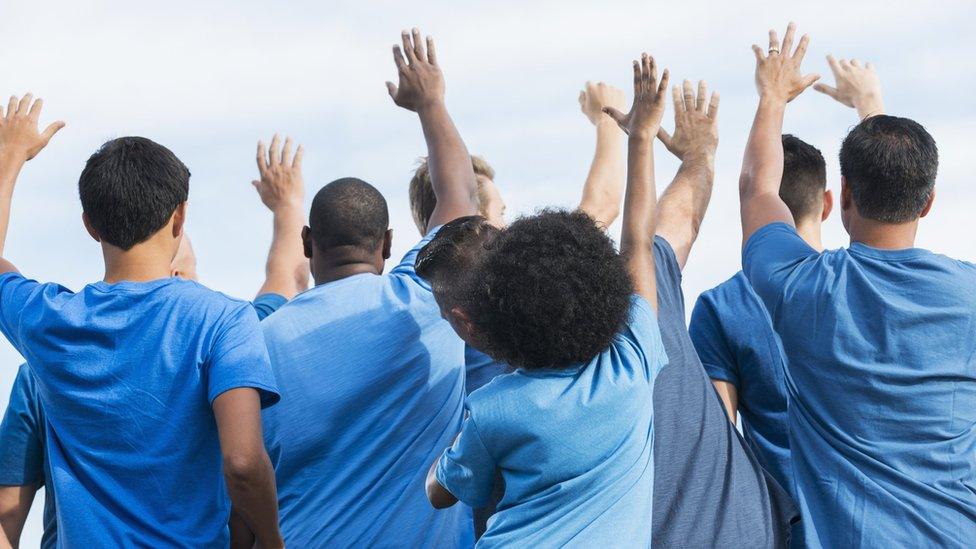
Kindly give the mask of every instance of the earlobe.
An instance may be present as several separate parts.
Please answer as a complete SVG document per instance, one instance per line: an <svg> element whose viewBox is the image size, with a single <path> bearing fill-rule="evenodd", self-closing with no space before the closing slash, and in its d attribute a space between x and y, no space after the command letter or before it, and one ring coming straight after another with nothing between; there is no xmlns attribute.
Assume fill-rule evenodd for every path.
<svg viewBox="0 0 976 549"><path fill-rule="evenodd" d="M823 207L821 221L825 221L829 216L832 211L833 207L833 196L831 190L825 190L823 198Z"/></svg>
<svg viewBox="0 0 976 549"><path fill-rule="evenodd" d="M183 232L183 228L185 223L187 202L183 201L174 211L172 218L172 236L175 238L180 238Z"/></svg>

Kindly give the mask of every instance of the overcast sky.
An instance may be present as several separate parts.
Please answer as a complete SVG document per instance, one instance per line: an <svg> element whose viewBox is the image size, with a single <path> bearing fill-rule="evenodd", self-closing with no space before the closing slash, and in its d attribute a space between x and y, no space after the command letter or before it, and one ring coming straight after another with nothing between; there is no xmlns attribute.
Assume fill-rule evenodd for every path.
<svg viewBox="0 0 976 549"><path fill-rule="evenodd" d="M406 188L415 159L426 152L416 116L392 106L383 82L396 76L390 52L402 28L417 25L434 36L447 82L447 103L470 150L492 162L512 219L546 205L575 206L593 151L594 129L579 111L577 96L585 80L603 80L629 91L630 60L646 49L671 70L673 79L704 79L722 94L717 174L711 207L685 273L684 289L689 307L700 292L721 282L739 270L738 177L742 151L756 103L751 43L763 45L771 25L782 31L791 18L812 38L804 68L831 82L825 54L874 61L883 82L888 112L916 119L928 128L940 146L940 166L935 207L921 227L918 245L959 258L976 260L970 149L976 120L971 103L976 71L976 40L970 27L976 8L971 2L825 1L790 7L778 2L548 2L496 1L476 6L458 2L208 2L37 2L6 2L0 20L0 96L31 91L45 99L44 121L62 118L69 124L23 172L15 194L6 254L26 275L78 289L103 275L99 246L82 229L76 183L85 160L103 141L122 135L145 135L171 148L192 170L188 229L199 257L201 282L232 295L251 298L261 281L272 221L251 186L255 142L278 131L306 144L305 176L309 197L322 185L341 176L358 176L376 185L390 201L396 258L419 239L409 217ZM836 155L842 138L857 119L852 111L811 90L790 104L784 129L819 147L827 158L829 187L840 192ZM0 406L4 406L20 358L5 341L0 342ZM674 174L676 163L658 145L657 184L661 191ZM838 247L848 244L838 215L826 223L825 246ZM40 535L39 514L34 512L24 537L25 547L36 546Z"/></svg>

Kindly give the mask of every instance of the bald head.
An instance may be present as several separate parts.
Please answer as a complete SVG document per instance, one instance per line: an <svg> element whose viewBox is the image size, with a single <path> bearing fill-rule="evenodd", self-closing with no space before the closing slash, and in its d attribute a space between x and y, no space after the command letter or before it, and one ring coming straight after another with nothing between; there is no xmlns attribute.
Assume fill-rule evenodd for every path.
<svg viewBox="0 0 976 549"><path fill-rule="evenodd" d="M383 243L385 234L389 227L389 215L386 201L380 192L370 184L356 178L342 178L325 185L315 196L312 203L309 220L310 233L315 246L321 250L342 246L352 246L371 252L377 250Z"/></svg>

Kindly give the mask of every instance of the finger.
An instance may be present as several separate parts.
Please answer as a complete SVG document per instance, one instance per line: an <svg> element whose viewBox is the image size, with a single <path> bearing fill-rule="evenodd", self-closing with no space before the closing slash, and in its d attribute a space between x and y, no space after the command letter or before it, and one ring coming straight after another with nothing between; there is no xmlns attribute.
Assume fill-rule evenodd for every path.
<svg viewBox="0 0 976 549"><path fill-rule="evenodd" d="M790 22L787 27L786 33L785 33L781 48L781 51L786 54L792 54L792 48L796 27L795 23Z"/></svg>
<svg viewBox="0 0 976 549"><path fill-rule="evenodd" d="M427 36L426 40L427 46L427 58L429 63L433 65L437 65L437 62L433 38L431 36Z"/></svg>
<svg viewBox="0 0 976 549"><path fill-rule="evenodd" d="M811 74L804 77L801 81L802 88L805 89L810 86L817 82L820 78L820 74Z"/></svg>
<svg viewBox="0 0 976 549"><path fill-rule="evenodd" d="M414 48L411 42L411 38L409 33L405 30L401 34L402 43L404 52L406 57L409 64L412 65L417 61Z"/></svg>
<svg viewBox="0 0 976 549"><path fill-rule="evenodd" d="M287 166L291 163L291 155L292 139L288 136L285 141L281 156L281 160L280 161L282 165Z"/></svg>
<svg viewBox="0 0 976 549"><path fill-rule="evenodd" d="M252 180L251 184L255 187L256 191L260 189L261 181L259 180Z"/></svg>
<svg viewBox="0 0 976 549"><path fill-rule="evenodd" d="M618 110L612 107L604 107L603 112L612 118L620 127L625 129L626 123L626 116Z"/></svg>
<svg viewBox="0 0 976 549"><path fill-rule="evenodd" d="M292 167L296 169L300 169L301 167L303 157L304 153L304 149L303 145L299 145L297 149L292 163Z"/></svg>
<svg viewBox="0 0 976 549"><path fill-rule="evenodd" d="M695 109L695 99L694 94L690 80L685 79L682 84L684 109L686 111L690 111Z"/></svg>
<svg viewBox="0 0 976 549"><path fill-rule="evenodd" d="M652 84L656 82L658 78L656 62L653 56L648 56L649 61L649 65L650 81Z"/></svg>
<svg viewBox="0 0 976 549"><path fill-rule="evenodd" d="M270 144L269 159L269 166L273 167L278 164L280 156L279 151L280 140L278 134L274 134L274 135Z"/></svg>
<svg viewBox="0 0 976 549"><path fill-rule="evenodd" d="M427 55L424 49L422 40L420 32L418 28L414 27L412 30L412 36L414 48L414 53L416 58L421 61L427 61Z"/></svg>
<svg viewBox="0 0 976 549"><path fill-rule="evenodd" d="M874 70L874 67L872 63L870 62L866 62L865 65L865 69L872 71Z"/></svg>
<svg viewBox="0 0 976 549"><path fill-rule="evenodd" d="M714 120L717 116L720 100L720 96L718 92L713 92L710 99L707 112L707 117Z"/></svg>
<svg viewBox="0 0 976 549"><path fill-rule="evenodd" d="M257 147L256 159L259 171L259 172L263 177L267 170L267 154L265 146L263 141L259 141Z"/></svg>
<svg viewBox="0 0 976 549"><path fill-rule="evenodd" d="M579 95L578 100L581 106L585 105L586 99L586 92L585 90L581 90Z"/></svg>
<svg viewBox="0 0 976 549"><path fill-rule="evenodd" d="M641 70L639 62L637 60L633 60L634 82L634 95L635 101L640 98L641 94Z"/></svg>
<svg viewBox="0 0 976 549"><path fill-rule="evenodd" d="M395 63L399 72L402 73L406 72L407 68L407 64L403 56L400 46L394 44L393 49L393 55Z"/></svg>
<svg viewBox="0 0 976 549"><path fill-rule="evenodd" d="M757 62L760 62L764 60L765 56L764 52L760 46L753 44L752 49L756 58Z"/></svg>
<svg viewBox="0 0 976 549"><path fill-rule="evenodd" d="M827 95L832 98L838 99L838 90L835 88L825 84L819 83L814 86L815 90L822 93Z"/></svg>
<svg viewBox="0 0 976 549"><path fill-rule="evenodd" d="M28 92L21 99L18 106L17 114L24 115L26 116L28 114L29 108L30 103L33 98L32 94Z"/></svg>
<svg viewBox="0 0 976 549"><path fill-rule="evenodd" d="M392 99L396 100L397 88L392 82L388 81L387 80L386 85L389 94Z"/></svg>
<svg viewBox="0 0 976 549"><path fill-rule="evenodd" d="M66 124L62 121L57 121L52 123L42 132L41 136L46 144L58 131L60 131Z"/></svg>
<svg viewBox="0 0 976 549"><path fill-rule="evenodd" d="M660 141L664 144L666 148L671 149L672 142L672 138L670 134L662 127L658 131L657 136Z"/></svg>
<svg viewBox="0 0 976 549"><path fill-rule="evenodd" d="M645 52L642 57L642 79L643 89L645 93L652 93L654 84L651 82L652 60Z"/></svg>
<svg viewBox="0 0 976 549"><path fill-rule="evenodd" d="M835 77L840 73L841 69L840 65L836 58L828 53L827 60L829 65Z"/></svg>
<svg viewBox="0 0 976 549"><path fill-rule="evenodd" d="M853 59L852 58L851 63L852 66L860 68L861 66L859 60L855 59Z"/></svg>
<svg viewBox="0 0 976 549"><path fill-rule="evenodd" d="M851 67L849 60L845 59L841 59L839 63L843 70L849 70Z"/></svg>
<svg viewBox="0 0 976 549"><path fill-rule="evenodd" d="M809 41L809 35L804 34L801 38L797 47L793 55L793 58L796 63L800 63L804 57L808 47Z"/></svg>
<svg viewBox="0 0 976 549"><path fill-rule="evenodd" d="M780 44L777 33L774 29L769 29L769 54L773 55L774 50L776 51L780 51Z"/></svg>
<svg viewBox="0 0 976 549"><path fill-rule="evenodd" d="M669 83L670 74L668 69L664 69L661 78L660 82L658 86L657 94L659 98L663 98L664 95L668 87Z"/></svg>
<svg viewBox="0 0 976 549"><path fill-rule="evenodd" d="M700 80L698 84L698 89L696 99L696 110L700 112L704 112L705 107L706 103L707 91L707 86L704 80Z"/></svg>
<svg viewBox="0 0 976 549"><path fill-rule="evenodd" d="M36 122L39 118L41 111L43 107L43 98L38 98L33 104L30 109L28 115L30 119Z"/></svg>
<svg viewBox="0 0 976 549"><path fill-rule="evenodd" d="M676 85L672 87L672 94L675 111L676 118L680 113L684 111L684 106L681 88Z"/></svg>
<svg viewBox="0 0 976 549"><path fill-rule="evenodd" d="M17 111L18 101L17 97L12 95L9 101L7 111L7 119L11 118L15 115Z"/></svg>

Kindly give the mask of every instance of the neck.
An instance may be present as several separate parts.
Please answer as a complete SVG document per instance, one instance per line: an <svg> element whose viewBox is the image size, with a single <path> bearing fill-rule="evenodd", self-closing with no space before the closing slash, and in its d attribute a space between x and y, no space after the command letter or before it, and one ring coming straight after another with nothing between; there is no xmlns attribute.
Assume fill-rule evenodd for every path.
<svg viewBox="0 0 976 549"><path fill-rule="evenodd" d="M918 220L899 224L884 223L866 219L856 215L852 215L847 228L852 242L858 242L879 249L905 249L914 247L918 224Z"/></svg>
<svg viewBox="0 0 976 549"><path fill-rule="evenodd" d="M128 250L123 250L103 242L102 246L105 269L104 281L110 283L125 281L142 282L171 277L171 263L175 250L170 242L167 250L166 243L149 241L139 244Z"/></svg>
<svg viewBox="0 0 976 549"><path fill-rule="evenodd" d="M314 256L311 261L311 268L315 285L320 285L360 274L373 274L378 275L382 274L384 260L375 252L370 252L354 246L338 246L321 250L314 248Z"/></svg>
<svg viewBox="0 0 976 549"><path fill-rule="evenodd" d="M810 218L796 222L796 228L798 235L808 244L819 252L823 251L823 247L821 237L822 222L816 218Z"/></svg>

